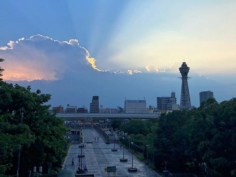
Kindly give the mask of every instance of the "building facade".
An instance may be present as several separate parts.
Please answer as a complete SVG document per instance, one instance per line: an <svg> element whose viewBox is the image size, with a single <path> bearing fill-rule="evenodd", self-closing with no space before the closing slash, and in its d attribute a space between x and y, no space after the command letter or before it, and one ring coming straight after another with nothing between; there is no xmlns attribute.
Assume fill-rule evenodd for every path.
<svg viewBox="0 0 236 177"><path fill-rule="evenodd" d="M124 112L127 113L147 113L146 104L146 100L125 100L124 105Z"/></svg>
<svg viewBox="0 0 236 177"><path fill-rule="evenodd" d="M210 98L214 98L214 96L213 92L209 91L203 91L199 93L200 104L201 106L201 103L206 101Z"/></svg>
<svg viewBox="0 0 236 177"><path fill-rule="evenodd" d="M88 113L88 110L84 107L79 108L77 109L77 113Z"/></svg>
<svg viewBox="0 0 236 177"><path fill-rule="evenodd" d="M190 95L189 91L188 82L188 73L190 69L191 68L187 66L186 62L185 63L184 61L179 69L180 72L182 77L181 78L182 82L181 89L181 94L180 105L180 109L184 109L189 110L192 108L191 105Z"/></svg>
<svg viewBox="0 0 236 177"><path fill-rule="evenodd" d="M60 113L64 111L64 109L61 105L57 107L54 107L52 108L53 112Z"/></svg>
<svg viewBox="0 0 236 177"><path fill-rule="evenodd" d="M67 103L66 113L76 113L77 111L77 106L72 106L68 104Z"/></svg>
<svg viewBox="0 0 236 177"><path fill-rule="evenodd" d="M99 96L93 96L92 101L90 104L90 113L99 113Z"/></svg>
<svg viewBox="0 0 236 177"><path fill-rule="evenodd" d="M157 109L161 111L167 110L171 110L173 109L173 105L177 103L176 102L175 92L172 92L170 97L157 97Z"/></svg>
<svg viewBox="0 0 236 177"><path fill-rule="evenodd" d="M117 113L118 112L116 108L100 108L100 113L106 114L110 114Z"/></svg>

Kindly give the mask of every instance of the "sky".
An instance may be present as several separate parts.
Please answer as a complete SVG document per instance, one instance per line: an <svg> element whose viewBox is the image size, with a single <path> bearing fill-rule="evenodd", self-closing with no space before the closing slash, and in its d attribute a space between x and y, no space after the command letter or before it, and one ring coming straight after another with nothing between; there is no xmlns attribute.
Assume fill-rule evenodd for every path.
<svg viewBox="0 0 236 177"><path fill-rule="evenodd" d="M32 90L41 89L44 93L49 93L53 96L49 103L54 106L69 104L88 107L93 95L100 95L100 103L105 107L115 107L124 105L124 99L147 99L147 105L156 106L156 97L169 96L171 91L175 91L179 104L181 84L179 68L184 60L190 68L189 77L189 86L192 105L199 106L199 91L212 90L216 99L220 102L235 97L236 85L235 79L236 75L236 25L235 21L236 11L236 1L226 0L222 1L214 0L205 1L183 0L171 1L165 0L118 0L114 1L106 0L89 0L69 1L64 0L18 1L8 1L0 1L0 58L6 59L0 66L5 69L3 73L3 79L8 82L17 83L24 86L31 85Z"/></svg>

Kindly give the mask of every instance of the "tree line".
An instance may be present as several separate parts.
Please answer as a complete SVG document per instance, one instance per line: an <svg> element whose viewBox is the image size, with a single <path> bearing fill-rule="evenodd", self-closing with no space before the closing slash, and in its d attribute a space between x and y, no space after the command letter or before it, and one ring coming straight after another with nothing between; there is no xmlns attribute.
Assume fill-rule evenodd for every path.
<svg viewBox="0 0 236 177"><path fill-rule="evenodd" d="M30 86L26 88L15 84L16 85L4 82L1 78L0 83L0 160L0 176L2 177L17 176L17 172L20 177L29 176L30 170L32 171L34 166L38 168L42 165L44 176L49 176L56 173L56 171L60 169L62 161L66 154L67 143L64 136L67 130L64 126L63 121L56 117L55 115L48 112L50 105L45 104L50 100L50 94L44 94L39 90L32 92ZM4 70L0 67L0 76ZM0 62L4 61L0 58Z"/></svg>
<svg viewBox="0 0 236 177"><path fill-rule="evenodd" d="M187 173L192 173L200 176L215 177L236 176L236 107L236 98L219 103L214 99L208 99L207 101L202 103L200 107L187 111L176 111L166 114L162 114L160 118L156 121L152 120L143 121L137 120L132 120L128 123L122 126L121 129L129 134L133 142L141 146L145 149L145 145L148 144L148 151L153 158L153 163L157 169L161 170L166 169L172 172Z"/></svg>

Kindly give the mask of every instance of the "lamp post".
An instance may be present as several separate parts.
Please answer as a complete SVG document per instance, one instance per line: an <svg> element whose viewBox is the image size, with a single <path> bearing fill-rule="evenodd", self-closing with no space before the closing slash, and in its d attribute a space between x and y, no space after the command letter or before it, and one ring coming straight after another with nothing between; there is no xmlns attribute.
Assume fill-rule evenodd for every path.
<svg viewBox="0 0 236 177"><path fill-rule="evenodd" d="M82 170L82 166L83 164L82 160L85 156L82 152L82 148L84 148L84 145L82 144L78 146L80 147L78 148L81 148L81 152L80 155L78 155L79 166L77 172L79 174L81 174L85 172Z"/></svg>
<svg viewBox="0 0 236 177"><path fill-rule="evenodd" d="M84 142L83 141L83 138L82 127L80 127L80 143Z"/></svg>
<svg viewBox="0 0 236 177"><path fill-rule="evenodd" d="M120 159L120 162L127 162L128 160L128 159L124 157L124 145L123 148L123 158ZM122 138L123 140L124 142L124 137Z"/></svg>
<svg viewBox="0 0 236 177"><path fill-rule="evenodd" d="M132 149L132 169L133 167L133 148ZM132 146L133 147L133 142L131 142Z"/></svg>
<svg viewBox="0 0 236 177"><path fill-rule="evenodd" d="M41 166L39 166L39 171L37 173L37 167L35 165L33 168L33 175L38 177L39 176L43 175L42 174L43 167Z"/></svg>
<svg viewBox="0 0 236 177"><path fill-rule="evenodd" d="M82 158L84 158L85 157L85 153L84 155L82 150L85 146L85 145L81 143L81 144L77 147L81 149L80 154L78 156L79 164L79 168L83 169L82 168Z"/></svg>
<svg viewBox="0 0 236 177"><path fill-rule="evenodd" d="M131 172L137 172L137 168L133 167L133 142L131 142L132 148L132 167L128 168L128 171Z"/></svg>
<svg viewBox="0 0 236 177"><path fill-rule="evenodd" d="M130 136L128 137L129 141L129 150L130 148Z"/></svg>
<svg viewBox="0 0 236 177"><path fill-rule="evenodd" d="M147 160L146 164L148 164L148 145L146 145L146 156Z"/></svg>
<svg viewBox="0 0 236 177"><path fill-rule="evenodd" d="M115 146L116 138L114 135L114 148L110 150L114 152L114 151L118 151L117 150Z"/></svg>
<svg viewBox="0 0 236 177"><path fill-rule="evenodd" d="M124 145L123 147L123 160L124 158ZM123 140L124 142L124 137L122 138Z"/></svg>

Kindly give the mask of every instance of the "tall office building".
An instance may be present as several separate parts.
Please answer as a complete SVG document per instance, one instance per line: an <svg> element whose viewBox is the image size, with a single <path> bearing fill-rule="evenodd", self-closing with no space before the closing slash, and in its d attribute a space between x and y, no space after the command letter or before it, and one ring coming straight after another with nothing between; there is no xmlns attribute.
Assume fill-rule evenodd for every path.
<svg viewBox="0 0 236 177"><path fill-rule="evenodd" d="M125 100L124 105L124 109L125 113L147 113L146 106L146 100Z"/></svg>
<svg viewBox="0 0 236 177"><path fill-rule="evenodd" d="M202 102L206 101L210 98L214 98L214 96L213 92L209 91L203 91L199 93L200 102L200 106Z"/></svg>
<svg viewBox="0 0 236 177"><path fill-rule="evenodd" d="M191 104L189 91L188 82L188 73L190 69L187 65L184 61L179 69L180 72L182 76L181 80L182 78L181 94L180 105L180 109L184 109L188 110L191 109Z"/></svg>
<svg viewBox="0 0 236 177"><path fill-rule="evenodd" d="M157 109L160 110L172 110L172 106L176 104L176 101L175 92L172 92L170 97L157 97Z"/></svg>
<svg viewBox="0 0 236 177"><path fill-rule="evenodd" d="M99 96L93 96L92 101L92 103L90 103L90 113L99 113Z"/></svg>

